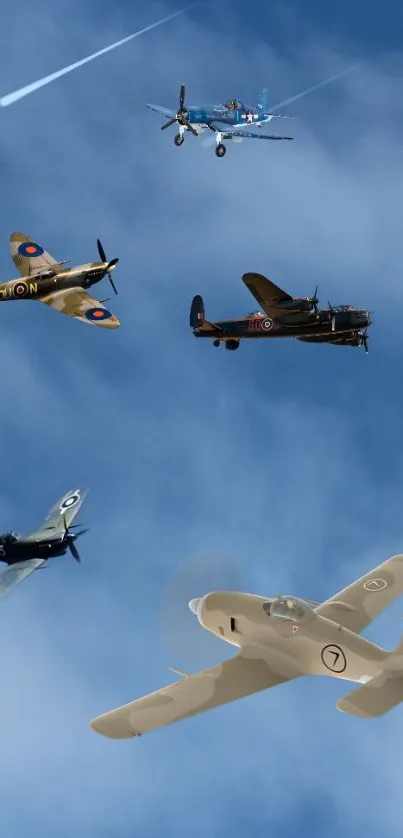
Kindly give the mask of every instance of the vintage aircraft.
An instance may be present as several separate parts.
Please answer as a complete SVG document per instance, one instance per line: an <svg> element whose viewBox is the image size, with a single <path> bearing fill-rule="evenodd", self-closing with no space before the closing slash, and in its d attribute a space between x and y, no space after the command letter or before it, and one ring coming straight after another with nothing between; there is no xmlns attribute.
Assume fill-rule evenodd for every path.
<svg viewBox="0 0 403 838"><path fill-rule="evenodd" d="M51 509L40 528L29 535L24 537L12 532L0 535L0 561L5 563L9 566L0 576L0 595L42 566L50 559L65 554L68 548L76 561L80 563L80 557L74 542L81 535L88 531L84 529L76 533L71 533L72 523L86 495L86 491L79 489L73 489L66 494Z"/></svg>
<svg viewBox="0 0 403 838"><path fill-rule="evenodd" d="M243 281L265 311L252 312L245 317L223 321L211 322L205 319L204 303L201 295L196 295L193 299L190 312L190 325L196 337L212 338L214 346L218 347L222 341L228 350L235 350L239 348L240 340L246 338L272 338L293 337L304 342L321 343L330 343L336 345L363 346L368 352L366 328L371 324L370 311L345 305L334 307L330 305L327 309L318 309L317 288L313 297L303 298L293 297L262 275L255 273L245 273L242 277Z"/></svg>
<svg viewBox="0 0 403 838"><path fill-rule="evenodd" d="M359 635L390 603L403 593L403 554L391 558L323 603L313 603L290 596L263 597L245 593L223 591L211 593L189 602L189 606L203 628L239 649L234 657L196 674L180 673L184 679L97 717L91 721L92 729L108 737L119 739L134 737L304 675L326 675L361 684L336 703L338 709L352 715L370 718L381 716L403 700L403 639L393 651L387 651Z"/></svg>
<svg viewBox="0 0 403 838"><path fill-rule="evenodd" d="M98 301L85 291L107 275L116 295L117 293L111 274L119 260L115 258L108 262L101 242L97 242L101 262L88 263L68 269L62 267L69 260L57 261L37 243L23 233L16 232L11 235L10 240L12 258L24 280L14 280L0 284L0 302L21 299L34 299L42 302L65 314L87 323L107 328L117 328L120 324L118 319L101 304L107 300Z"/></svg>
<svg viewBox="0 0 403 838"><path fill-rule="evenodd" d="M175 146L181 146L184 141L186 130L197 137L208 128L215 133L216 148L215 152L218 157L223 157L227 149L221 140L231 140L240 141L244 138L254 138L268 140L292 140L292 137L287 137L250 132L243 129L251 125L258 128L274 118L285 118L285 115L268 112L268 92L265 88L259 96L258 105L251 107L246 105L242 102L234 99L230 100L224 105L200 106L186 108L185 103L185 85L181 85L179 99L179 108L177 112L158 105L149 104L145 106L169 119L160 129L163 130L177 123L179 132L174 139Z"/></svg>

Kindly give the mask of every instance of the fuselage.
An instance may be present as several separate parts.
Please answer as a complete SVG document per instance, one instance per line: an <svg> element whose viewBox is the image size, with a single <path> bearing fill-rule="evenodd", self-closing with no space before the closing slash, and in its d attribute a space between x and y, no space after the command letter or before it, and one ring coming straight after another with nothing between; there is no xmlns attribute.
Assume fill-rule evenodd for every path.
<svg viewBox="0 0 403 838"><path fill-rule="evenodd" d="M221 639L244 650L253 658L253 649L280 673L287 677L311 674L331 676L351 681L364 683L382 670L385 661L390 653L359 635L320 615L304 601L291 597L264 598L256 595L231 592L216 592L192 601L192 607L201 625Z"/></svg>
<svg viewBox="0 0 403 838"><path fill-rule="evenodd" d="M0 538L0 561L10 565L32 558L42 559L46 560L55 557L64 555L68 549L63 535L59 538L46 540L42 539L37 541L12 535L7 535Z"/></svg>
<svg viewBox="0 0 403 838"><path fill-rule="evenodd" d="M261 313L251 314L246 317L216 322L209 328L208 324L204 322L202 326L194 329L194 336L201 337L228 339L298 337L305 337L348 333L356 330L358 331L369 326L371 322L369 311L356 309L347 311L333 310L321 310L316 314L307 315L306 313L290 317L288 321L286 315L281 321L273 319Z"/></svg>
<svg viewBox="0 0 403 838"><path fill-rule="evenodd" d="M231 127L243 127L246 125L252 125L257 126L266 123L272 119L274 115L261 112L257 108L246 106L238 102L238 107L232 108L225 106L218 106L190 107L187 109L189 121L193 126L208 126L211 124L227 125Z"/></svg>
<svg viewBox="0 0 403 838"><path fill-rule="evenodd" d="M42 271L40 275L36 276L25 277L0 284L0 302L19 299L36 299L44 297L51 293L76 287L87 288L98 282L105 276L107 263L95 262L85 264L69 269L60 271L56 273L51 269ZM113 270L115 266L111 266L108 270Z"/></svg>

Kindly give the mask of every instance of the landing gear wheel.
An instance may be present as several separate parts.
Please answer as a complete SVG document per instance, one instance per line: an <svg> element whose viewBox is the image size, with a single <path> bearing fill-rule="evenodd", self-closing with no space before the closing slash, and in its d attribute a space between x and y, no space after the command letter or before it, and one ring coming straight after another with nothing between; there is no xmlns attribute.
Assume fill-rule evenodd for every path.
<svg viewBox="0 0 403 838"><path fill-rule="evenodd" d="M180 134L177 134L174 138L174 142L177 147L181 146L182 145L184 141L184 137Z"/></svg>
<svg viewBox="0 0 403 838"><path fill-rule="evenodd" d="M235 339L231 339L226 341L225 348L228 350L233 351L238 349L239 347L239 341Z"/></svg>
<svg viewBox="0 0 403 838"><path fill-rule="evenodd" d="M226 148L224 144L220 143L216 146L215 152L216 156L220 158L224 156L226 153Z"/></svg>
<svg viewBox="0 0 403 838"><path fill-rule="evenodd" d="M220 341L221 340L217 339L213 341L213 346L215 347L219 347L220 345Z"/></svg>

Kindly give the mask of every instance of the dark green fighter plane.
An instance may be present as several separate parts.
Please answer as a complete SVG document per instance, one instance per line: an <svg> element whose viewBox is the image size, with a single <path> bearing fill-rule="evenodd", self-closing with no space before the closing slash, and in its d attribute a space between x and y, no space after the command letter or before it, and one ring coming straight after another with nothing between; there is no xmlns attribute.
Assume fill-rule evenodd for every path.
<svg viewBox="0 0 403 838"><path fill-rule="evenodd" d="M51 509L39 529L27 536L21 536L13 532L8 532L0 535L0 561L8 565L7 569L0 575L0 595L42 566L50 559L64 554L69 550L76 561L80 563L80 557L74 542L81 535L88 530L82 530L77 533L71 533L72 523L86 495L86 491L79 489L74 489L65 494Z"/></svg>
<svg viewBox="0 0 403 838"><path fill-rule="evenodd" d="M203 299L199 294L193 298L190 313L190 325L195 336L213 339L213 345L217 347L223 342L227 350L235 350L239 348L240 340L245 339L292 337L305 342L320 343L328 343L340 346L363 346L368 351L367 327L371 324L370 311L346 305L330 306L325 309L318 309L317 288L313 297L301 298L293 297L262 275L255 273L245 273L241 278L261 306L263 311L253 312L242 318L213 322L206 320Z"/></svg>

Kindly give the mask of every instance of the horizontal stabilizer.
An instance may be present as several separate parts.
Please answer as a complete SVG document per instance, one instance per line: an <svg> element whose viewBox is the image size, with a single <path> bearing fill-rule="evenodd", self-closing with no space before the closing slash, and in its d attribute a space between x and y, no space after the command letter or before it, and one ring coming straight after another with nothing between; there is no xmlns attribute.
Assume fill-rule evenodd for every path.
<svg viewBox="0 0 403 838"><path fill-rule="evenodd" d="M403 701L403 674L399 674L383 671L368 683L355 689L337 702L336 707L341 711L357 717L368 718L375 718L381 716Z"/></svg>

